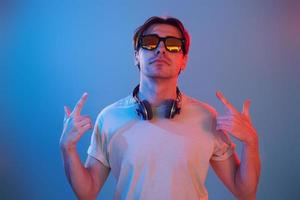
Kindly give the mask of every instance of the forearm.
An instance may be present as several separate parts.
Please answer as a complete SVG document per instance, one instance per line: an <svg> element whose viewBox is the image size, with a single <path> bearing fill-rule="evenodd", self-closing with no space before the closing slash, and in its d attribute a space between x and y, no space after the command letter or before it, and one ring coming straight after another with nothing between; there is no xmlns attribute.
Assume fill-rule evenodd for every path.
<svg viewBox="0 0 300 200"><path fill-rule="evenodd" d="M241 162L238 169L237 168L235 179L235 183L238 193L242 200L243 199L255 199L255 196L259 180L260 172L260 167L259 148L258 139L255 140L250 143L244 143L243 146L241 158Z"/></svg>
<svg viewBox="0 0 300 200"><path fill-rule="evenodd" d="M80 161L80 158L76 150L76 148L67 148L61 147L61 151L62 153L65 171L66 175L71 186L76 195L79 199L91 199L96 198L95 190L93 188L93 181L91 176L89 172Z"/></svg>

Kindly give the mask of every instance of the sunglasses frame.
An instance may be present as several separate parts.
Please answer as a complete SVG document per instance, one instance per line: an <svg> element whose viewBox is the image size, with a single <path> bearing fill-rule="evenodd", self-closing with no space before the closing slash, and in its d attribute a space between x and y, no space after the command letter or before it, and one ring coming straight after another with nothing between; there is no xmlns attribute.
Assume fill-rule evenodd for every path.
<svg viewBox="0 0 300 200"><path fill-rule="evenodd" d="M140 47L146 50L152 51L156 49L159 45L159 44L162 40L164 44L166 50L172 53L177 53L181 51L185 52L185 39L181 38L179 38L172 36L161 37L156 34L149 34L147 35L142 35L139 40L139 47ZM144 48L142 44L142 39L147 36L154 36L158 38L159 39L157 43L155 48L151 49ZM176 39L182 42L180 51L174 52L175 51L171 51L167 48L166 41L167 39L171 39L169 38L174 39Z"/></svg>

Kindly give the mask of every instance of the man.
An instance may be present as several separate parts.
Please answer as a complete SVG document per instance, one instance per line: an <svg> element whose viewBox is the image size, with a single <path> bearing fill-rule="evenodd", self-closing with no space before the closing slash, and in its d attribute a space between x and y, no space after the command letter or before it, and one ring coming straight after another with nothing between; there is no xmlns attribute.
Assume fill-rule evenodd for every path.
<svg viewBox="0 0 300 200"><path fill-rule="evenodd" d="M80 113L87 98L86 92L81 98L72 112L65 106L66 113L63 132L60 142L66 174L73 189L79 199L95 199L111 170L117 181L116 189L114 199L209 199L205 185L206 175L210 164L224 184L233 194L237 199L255 199L260 171L260 164L258 148L258 137L255 129L252 125L249 112L250 100L245 101L241 114L220 92L215 93L225 107L227 113L223 116L217 116L215 109L207 104L192 98L182 93L177 86L178 75L186 68L190 39L188 33L180 21L175 18L152 17L136 30L134 37L135 63L140 71L140 83L130 95L103 109L98 116L94 127L85 167L81 162L76 151L76 145L81 136L92 127L90 119ZM241 162L234 150L235 145L231 141L227 133L231 134L242 142L243 146Z"/></svg>

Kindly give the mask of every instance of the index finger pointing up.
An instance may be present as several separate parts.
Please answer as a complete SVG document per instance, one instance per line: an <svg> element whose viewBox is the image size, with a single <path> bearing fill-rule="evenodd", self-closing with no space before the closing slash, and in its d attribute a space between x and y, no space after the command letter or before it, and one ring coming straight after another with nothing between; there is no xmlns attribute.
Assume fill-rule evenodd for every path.
<svg viewBox="0 0 300 200"><path fill-rule="evenodd" d="M222 91L218 91L217 90L216 95L225 106L227 108L232 111L235 111L235 109L233 105L227 100L221 92Z"/></svg>
<svg viewBox="0 0 300 200"><path fill-rule="evenodd" d="M82 109L84 104L87 99L88 94L85 92L77 103L74 109L74 114L78 116L78 114L79 116Z"/></svg>

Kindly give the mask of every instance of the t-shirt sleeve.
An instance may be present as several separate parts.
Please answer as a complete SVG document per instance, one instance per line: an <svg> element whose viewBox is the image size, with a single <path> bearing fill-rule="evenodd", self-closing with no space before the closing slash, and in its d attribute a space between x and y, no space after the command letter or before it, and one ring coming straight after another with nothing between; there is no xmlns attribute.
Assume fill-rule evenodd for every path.
<svg viewBox="0 0 300 200"><path fill-rule="evenodd" d="M235 145L230 139L227 133L222 131L219 131L215 133L214 149L213 154L211 158L211 160L220 161L225 160L231 156L234 153L235 149Z"/></svg>
<svg viewBox="0 0 300 200"><path fill-rule="evenodd" d="M93 157L98 160L105 165L105 166L110 167L107 148L108 141L107 132L106 134L103 130L103 119L100 112L97 118L94 127L93 132L91 137L91 141L89 147L87 151L88 155L92 156Z"/></svg>
<svg viewBox="0 0 300 200"><path fill-rule="evenodd" d="M235 145L232 141L229 136L225 131L221 130L216 130L216 118L217 114L215 110L213 117L212 126L212 130L214 137L214 146L213 153L211 159L212 160L217 161L221 161L225 160L231 156L234 153L235 149Z"/></svg>

